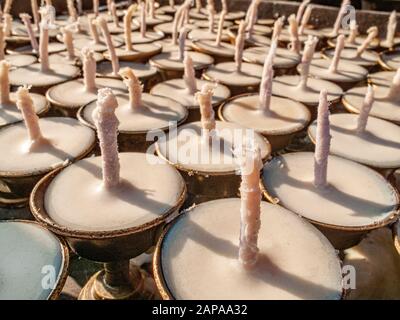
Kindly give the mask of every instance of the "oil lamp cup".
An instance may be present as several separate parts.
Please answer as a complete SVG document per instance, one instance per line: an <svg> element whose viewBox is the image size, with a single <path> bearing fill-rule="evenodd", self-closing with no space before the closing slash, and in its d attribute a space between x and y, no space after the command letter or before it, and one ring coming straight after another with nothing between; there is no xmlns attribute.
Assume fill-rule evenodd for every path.
<svg viewBox="0 0 400 320"><path fill-rule="evenodd" d="M4 237L14 237L13 244L13 250L14 254L6 261L5 265L0 264L3 279L2 284L8 291L3 292L0 289L0 295L1 299L18 299L56 300L60 295L68 276L69 264L69 250L65 241L47 230L36 222L32 221L15 219L11 221L0 221L0 229ZM43 286L44 275L39 272L45 270L44 267L53 267L55 272L54 277L55 282L48 287ZM19 268L14 269L8 272L9 268L15 263L21 263L25 265L27 270ZM26 250L40 250L43 255L30 252ZM6 245L3 244L3 248L9 251ZM23 291L20 286L23 283ZM38 272L39 276L34 275ZM0 252L2 248L0 244Z"/></svg>
<svg viewBox="0 0 400 320"><path fill-rule="evenodd" d="M166 213L158 218L142 225L130 228L103 232L99 231L90 232L70 229L57 224L47 213L44 200L46 190L50 183L61 170L57 169L44 177L36 186L32 193L30 201L31 210L35 218L48 229L60 236L64 237L72 250L80 256L93 261L104 263L104 269L93 275L80 292L79 299L86 300L144 299L150 299L155 297L155 292L149 289L146 281L149 275L128 261L147 251L154 246L166 222L179 210L185 199L186 190L183 190L178 203Z"/></svg>

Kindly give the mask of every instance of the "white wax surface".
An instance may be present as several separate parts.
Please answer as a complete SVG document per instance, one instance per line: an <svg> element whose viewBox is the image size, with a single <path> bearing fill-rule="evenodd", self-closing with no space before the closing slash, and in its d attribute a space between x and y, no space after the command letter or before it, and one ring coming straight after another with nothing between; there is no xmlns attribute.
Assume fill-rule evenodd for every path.
<svg viewBox="0 0 400 320"><path fill-rule="evenodd" d="M11 103L7 104L0 104L0 126L20 121L23 119L21 112L16 105L16 101L17 97L15 92L11 92L10 95ZM48 105L46 98L42 95L34 93L30 93L30 97L32 98L35 111L38 114L44 111Z"/></svg>
<svg viewBox="0 0 400 320"><path fill-rule="evenodd" d="M51 145L46 144L41 146L40 149L34 152L29 152L29 140L27 130L24 123L22 122L6 127L0 131L0 161L0 172L8 171L18 173L30 173L40 171L47 171L60 166L67 160L72 160L86 152L95 140L95 135L93 130L80 124L78 120L64 117L51 117L39 119L39 123L43 136L51 141Z"/></svg>
<svg viewBox="0 0 400 320"><path fill-rule="evenodd" d="M265 47L266 46L270 46L272 42L270 38L264 35L257 34L253 34L250 39L246 39L246 43L247 42L255 46Z"/></svg>
<svg viewBox="0 0 400 320"><path fill-rule="evenodd" d="M331 72L328 70L331 64L331 61L326 59L316 59L318 60L313 60L310 66L310 76L312 76L326 80L337 82L353 82L360 81L364 80L367 76L368 72L365 68L356 64L352 63L343 60L339 60L338 69L336 73Z"/></svg>
<svg viewBox="0 0 400 320"><path fill-rule="evenodd" d="M30 55L14 54L9 54L11 55L5 55L5 60L13 67L20 67L27 66L36 62L37 60L38 59L34 56Z"/></svg>
<svg viewBox="0 0 400 320"><path fill-rule="evenodd" d="M222 110L222 114L225 120L236 123L242 126L255 129L259 133L268 135L282 135L297 132L304 128L309 122L311 117L307 108L300 103L289 99L272 96L271 99L270 109L268 113L262 112L259 108L259 95L250 95L248 96L242 96L235 99L224 105Z"/></svg>
<svg viewBox="0 0 400 320"><path fill-rule="evenodd" d="M179 51L179 44L172 44L172 40L169 38L164 38L164 39L153 42L154 44L161 45L162 47L162 52L175 52ZM185 49L186 51L190 51L192 50L191 43L192 45L192 41L188 39L186 39L185 44Z"/></svg>
<svg viewBox="0 0 400 320"><path fill-rule="evenodd" d="M65 82L55 86L51 87L47 92L47 96L49 100L61 105L72 108L77 108L87 104L97 99L97 92L87 92L85 89L84 82L83 78L79 78L71 81ZM109 88L113 90L114 94L123 93L127 93L127 88L123 81L121 80L106 78L96 78L95 80L97 89L105 88Z"/></svg>
<svg viewBox="0 0 400 320"><path fill-rule="evenodd" d="M190 94L185 83L183 79L174 79L165 81L158 84L151 89L151 93L157 95L168 97L178 102L184 106L190 109L195 109L199 108L199 104L197 100L194 95ZM209 81L198 79L196 79L196 87L198 91L207 83L215 86L213 90L212 103L215 106L220 104L230 96L230 91L226 86L219 84L213 83Z"/></svg>
<svg viewBox="0 0 400 320"><path fill-rule="evenodd" d="M164 38L164 34L160 32L146 31L145 37L142 37L141 33L140 31L136 31L131 33L131 37L133 45L136 44L150 43ZM120 41L124 41L124 37L125 36L121 35L119 36L118 37L122 40Z"/></svg>
<svg viewBox="0 0 400 320"><path fill-rule="evenodd" d="M179 60L179 52L174 52L167 52L159 54L155 56L150 59L150 63L158 68L170 70L184 71L184 65L183 60ZM186 53L191 57L193 61L193 65L195 69L201 69L206 67L214 62L214 59L209 55L197 52L190 51Z"/></svg>
<svg viewBox="0 0 400 320"><path fill-rule="evenodd" d="M57 84L71 79L76 77L80 74L80 69L72 65L64 64L51 64L49 72L42 72L40 63L36 63L28 66L10 70L9 74L10 84L16 86L27 85L31 85L37 87L44 87Z"/></svg>
<svg viewBox="0 0 400 320"><path fill-rule="evenodd" d="M340 299L342 288L341 268L335 250L326 238L313 226L284 208L261 201L261 227L258 240L259 259L254 269L247 271L238 263L238 248L240 225L240 199L230 198L203 203L195 207L179 219L172 227L164 240L161 255L161 266L168 288L176 299L200 300L205 299L264 300L287 299Z"/></svg>
<svg viewBox="0 0 400 320"><path fill-rule="evenodd" d="M392 52L383 52L381 56L382 61L389 66L392 70L396 71L399 67L400 69L400 52L398 51L394 51Z"/></svg>
<svg viewBox="0 0 400 320"><path fill-rule="evenodd" d="M63 43L55 42L49 42L48 49L49 54L59 52L66 50L66 48L64 44ZM32 54L32 50L33 50L31 45L28 45L24 46L18 47L12 50L14 52L24 54Z"/></svg>
<svg viewBox="0 0 400 320"><path fill-rule="evenodd" d="M217 35L217 28L215 28L214 33L211 33L208 28L206 29L197 29L191 30L188 34L188 38L191 40L214 40L215 42ZM221 39L223 41L229 41L229 37L226 30L224 30Z"/></svg>
<svg viewBox="0 0 400 320"><path fill-rule="evenodd" d="M118 106L115 113L120 122L119 129L122 132L127 132L136 133L146 132L150 130L163 129L168 128L170 120L171 121L181 122L187 115L187 111L185 107L170 98L143 93L142 98L143 105L142 108L135 110L130 107L129 102L129 98L127 94L117 96ZM86 106L83 112L83 116L85 120L94 125L94 120L93 118L97 102L95 101Z"/></svg>
<svg viewBox="0 0 400 320"><path fill-rule="evenodd" d="M152 43L145 43L143 44L136 44L132 46L134 50L130 51L126 50L125 46L123 47L117 48L115 49L117 57L121 59L125 58L129 60L129 58L135 57L139 58L141 54L154 54L158 52L160 52L161 47ZM105 52L104 55L106 59L110 59L110 56L108 52Z"/></svg>
<svg viewBox="0 0 400 320"><path fill-rule="evenodd" d="M300 62L301 58L298 54L287 49L281 48L277 48L273 63L274 67L279 68L291 68L295 66ZM264 48L266 47L251 47L246 49L245 49L243 53L243 57L244 61L255 63L262 65L264 65L265 59L271 47Z"/></svg>
<svg viewBox="0 0 400 320"><path fill-rule="evenodd" d="M241 72L236 72L236 64L233 62L224 62L211 66L206 70L204 74L211 79L222 83L229 86L255 86L260 85L263 68L263 66L256 64L242 62Z"/></svg>
<svg viewBox="0 0 400 320"><path fill-rule="evenodd" d="M160 14L156 14L154 18L150 16L146 16L146 25L148 26L152 26L157 25L164 22L168 22L173 20L173 17L170 15ZM133 20L134 24L140 24L141 22L141 18L139 17L134 19Z"/></svg>
<svg viewBox="0 0 400 320"><path fill-rule="evenodd" d="M161 154L173 164L178 165L186 170L191 171L207 173L231 173L239 168L237 161L232 149L247 138L253 138L249 130L236 124L226 122L216 121L216 125L215 142L211 145L203 140L201 133L202 127L200 121L186 124L179 127L176 135L168 135L166 140L160 138L157 142L157 146ZM262 159L266 159L269 155L271 150L270 146L262 136L253 131L255 142L260 148Z"/></svg>
<svg viewBox="0 0 400 320"><path fill-rule="evenodd" d="M153 67L148 64L138 63L127 61L119 61L120 70L121 69L127 67L131 68L135 74L140 80L149 78L156 75L157 74L157 70ZM103 76L105 76L114 77L113 72L112 65L110 61L101 61L97 66L97 73Z"/></svg>
<svg viewBox="0 0 400 320"><path fill-rule="evenodd" d="M152 155L147 155L143 153L119 153L121 169L120 174L122 181L121 186L112 191L108 191L102 187L102 180L101 157L86 158L64 169L50 184L45 195L45 205L47 213L57 224L74 230L91 231L107 231L139 226L158 218L172 209L177 205L184 189L184 181L176 169L168 164L162 163L154 164L150 162L160 161L160 159Z"/></svg>
<svg viewBox="0 0 400 320"><path fill-rule="evenodd" d="M291 42L291 36L289 31L288 28L284 28L281 33L279 37L279 41L286 42ZM308 35L304 34L303 35L299 35L299 39L302 43L306 41L308 39Z"/></svg>
<svg viewBox="0 0 400 320"><path fill-rule="evenodd" d="M70 60L67 52L66 51L55 53L49 55L49 61L50 65L57 63L58 64L68 64L75 65L78 63L76 62L81 63L82 58L81 57L81 52L78 51L80 50L75 50L76 59ZM93 54L94 59L98 62L104 60L104 57L102 53L94 51Z"/></svg>
<svg viewBox="0 0 400 320"><path fill-rule="evenodd" d="M340 58L341 56L341 61L345 61L350 63L355 64L362 66L372 66L376 64L378 62L379 56L376 52L368 50L365 50L361 55L361 57L357 57L357 49L353 48L346 48L342 50ZM329 58L333 58L335 50L334 48L330 49L329 49L324 52Z"/></svg>
<svg viewBox="0 0 400 320"><path fill-rule="evenodd" d="M346 159L334 156L329 156L328 163L328 187L317 189L314 185L314 153L308 152L298 152L283 155L275 158L264 166L263 173L263 182L268 193L273 197L279 199L279 204L292 211L312 220L336 226L350 226L355 227L368 226L381 222L393 215L393 211L398 207L399 201L392 186L377 172L367 167Z"/></svg>
<svg viewBox="0 0 400 320"><path fill-rule="evenodd" d="M369 78L375 86L376 85L386 87L390 87L392 83L394 77L396 73L395 71L380 71L382 72L370 73L368 76Z"/></svg>
<svg viewBox="0 0 400 320"><path fill-rule="evenodd" d="M298 86L300 80L300 76L292 76L281 76L274 78L273 82L272 91L273 94L276 95L289 98L309 105L313 105L317 106L319 102L319 97L321 89L326 89L328 93L328 101L335 101L339 99L343 93L343 91L339 86L332 82L320 79L308 78L307 87L303 88Z"/></svg>
<svg viewBox="0 0 400 320"><path fill-rule="evenodd" d="M224 42L221 42L220 46L216 46L215 44L215 40L201 40L197 41L194 41L193 43L195 47L196 47L203 52L204 52L213 56L220 56L229 58L233 58L235 53L235 48L232 44Z"/></svg>
<svg viewBox="0 0 400 320"><path fill-rule="evenodd" d="M380 118L399 123L400 121L400 101L386 101L381 98L386 97L389 89L384 87L375 87L375 100L371 110L370 115ZM359 112L360 109L363 103L364 98L367 91L367 87L356 87L346 92L344 97L344 101L348 103Z"/></svg>
<svg viewBox="0 0 400 320"><path fill-rule="evenodd" d="M355 43L349 43L346 38L345 41L345 47L348 48L356 48L360 46L365 41L366 37L365 35L360 35L362 36L357 36L355 39ZM380 42L378 38L375 38L369 45L367 48L376 48L378 47ZM337 40L337 38L335 38L333 39L329 40L336 46Z"/></svg>
<svg viewBox="0 0 400 320"><path fill-rule="evenodd" d="M356 132L358 115L344 113L342 114L334 114L330 116L330 133L332 137L331 144L330 153L339 156L367 165L380 168L400 168L400 143L398 139L400 136L400 127L387 121L372 117L369 117L365 133L359 134ZM316 133L316 122L315 120L309 128L309 133L315 142Z"/></svg>
<svg viewBox="0 0 400 320"><path fill-rule="evenodd" d="M194 26L198 28L209 28L209 21L207 20L194 20L193 23ZM224 19L223 28L227 28L233 25L233 22L225 20ZM218 29L219 21L220 20L215 20L214 23L214 27L216 30ZM186 25L185 26L186 28Z"/></svg>
<svg viewBox="0 0 400 320"><path fill-rule="evenodd" d="M106 51L108 48L103 37L99 29L99 35L100 41L97 45L93 40L91 36L85 36L75 37L73 41L74 48L80 50L85 47L87 47L95 51L99 52ZM125 42L118 36L112 36L112 39L114 47L119 47Z"/></svg>
<svg viewBox="0 0 400 320"><path fill-rule="evenodd" d="M0 253L2 257L0 261L0 300L45 300L50 296L52 289L42 285L42 281L48 286L48 279L59 280L63 265L64 257L62 249L58 239L50 232L36 224L19 222L0 222ZM52 278L50 272L55 272L54 278Z"/></svg>
<svg viewBox="0 0 400 320"><path fill-rule="evenodd" d="M173 22L168 22L160 24L154 26L154 30L159 32L163 32L165 35L169 35L172 34L173 26ZM185 28L189 30L191 30L195 28L195 26L191 24L185 24ZM169 41L172 39L168 39ZM179 30L176 31L179 32Z"/></svg>

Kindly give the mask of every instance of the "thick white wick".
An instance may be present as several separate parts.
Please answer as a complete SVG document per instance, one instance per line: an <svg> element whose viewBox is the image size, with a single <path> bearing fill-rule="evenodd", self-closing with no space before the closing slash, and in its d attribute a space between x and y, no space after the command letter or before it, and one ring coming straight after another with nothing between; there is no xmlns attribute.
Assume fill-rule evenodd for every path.
<svg viewBox="0 0 400 320"><path fill-rule="evenodd" d="M241 72L242 61L243 53L245 38L245 34L246 24L244 20L242 20L239 25L238 32L236 37L235 46L235 55L234 57L236 66L236 70L237 72Z"/></svg>
<svg viewBox="0 0 400 320"><path fill-rule="evenodd" d="M335 36L337 36L339 32L342 20L346 12L347 8L350 4L350 0L343 0L337 16L337 18L333 27L332 34L330 35Z"/></svg>
<svg viewBox="0 0 400 320"><path fill-rule="evenodd" d="M99 44L100 42L100 38L99 36L97 27L96 22L96 18L93 16L89 16L88 19L90 33L93 40L94 44Z"/></svg>
<svg viewBox="0 0 400 320"><path fill-rule="evenodd" d="M184 73L183 78L185 82L187 89L191 95L195 94L197 90L195 74L195 70L193 65L193 61L189 54L185 54L184 63Z"/></svg>
<svg viewBox="0 0 400 320"><path fill-rule="evenodd" d="M299 86L300 87L304 89L307 88L307 85L309 74L310 65L312 61L316 46L318 42L318 38L310 35L305 43L305 46L299 70L300 75L300 79Z"/></svg>
<svg viewBox="0 0 400 320"><path fill-rule="evenodd" d="M118 151L118 143L117 139L118 135L118 128L119 122L115 114L115 110L118 106L118 102L111 89L107 88L104 88L99 90L98 94L95 123L101 151L102 159L103 186L107 189L112 189L118 186L120 181L120 167Z"/></svg>
<svg viewBox="0 0 400 320"><path fill-rule="evenodd" d="M186 38L188 30L187 28L183 27L180 29L179 40L179 60L182 61L183 61L185 54L185 46Z"/></svg>
<svg viewBox="0 0 400 320"><path fill-rule="evenodd" d="M93 0L93 12L96 18L99 14L99 0Z"/></svg>
<svg viewBox="0 0 400 320"><path fill-rule="evenodd" d="M202 1L200 0L196 0L196 11L199 12L200 12L200 11L202 8Z"/></svg>
<svg viewBox="0 0 400 320"><path fill-rule="evenodd" d="M320 94L320 97L318 109L316 139L314 159L314 185L318 188L322 188L327 186L327 175L328 161L330 146L331 137L330 135L329 112L329 108L327 98L327 90L323 89Z"/></svg>
<svg viewBox="0 0 400 320"><path fill-rule="evenodd" d="M393 78L392 83L387 96L386 99L386 100L393 101L398 101L400 96L400 67Z"/></svg>
<svg viewBox="0 0 400 320"><path fill-rule="evenodd" d="M304 11L310 2L310 0L304 0L300 5L297 11L296 17L295 17L298 24L300 24L301 21L303 16Z"/></svg>
<svg viewBox="0 0 400 320"><path fill-rule="evenodd" d="M102 31L102 33L106 43L110 57L112 65L113 73L116 77L118 75L119 69L119 61L112 40L107 24L106 20L102 17L101 16L96 19L96 23L98 24Z"/></svg>
<svg viewBox="0 0 400 320"><path fill-rule="evenodd" d="M291 41L290 46L290 50L298 54L300 53L301 48L301 44L299 39L298 30L298 24L296 18L294 14L293 14L288 17L289 26L289 32Z"/></svg>
<svg viewBox="0 0 400 320"><path fill-rule="evenodd" d="M76 22L78 17L76 9L74 5L74 0L67 0L67 7L69 15L69 18L70 22Z"/></svg>
<svg viewBox="0 0 400 320"><path fill-rule="evenodd" d="M229 9L228 7L227 0L221 0L222 8L221 12L222 11L225 11L227 14Z"/></svg>
<svg viewBox="0 0 400 320"><path fill-rule="evenodd" d="M85 91L94 93L97 89L95 80L96 76L96 61L94 57L94 51L86 47L84 48L83 48L81 52L83 59L83 72L85 88Z"/></svg>
<svg viewBox="0 0 400 320"><path fill-rule="evenodd" d="M173 0L169 0L169 6L172 8L176 7L175 6L175 1Z"/></svg>
<svg viewBox="0 0 400 320"><path fill-rule="evenodd" d="M397 25L397 14L395 10L390 14L387 26L386 43L387 41L389 48L393 47L394 43L395 36Z"/></svg>
<svg viewBox="0 0 400 320"><path fill-rule="evenodd" d="M140 6L141 10L140 15L140 29L141 37L145 38L146 36L146 6L144 2L142 2Z"/></svg>
<svg viewBox="0 0 400 320"><path fill-rule="evenodd" d="M4 6L3 12L6 14L9 14L10 13L13 2L13 0L6 0Z"/></svg>
<svg viewBox="0 0 400 320"><path fill-rule="evenodd" d="M12 30L12 25L13 19L11 15L7 13L4 13L3 16L3 27L6 38L7 37L11 36Z"/></svg>
<svg viewBox="0 0 400 320"><path fill-rule="evenodd" d="M363 42L357 49L357 57L361 57L361 56L368 47L373 40L377 37L378 33L378 29L375 25L374 27L370 27L367 32L368 32L368 36L367 37Z"/></svg>
<svg viewBox="0 0 400 320"><path fill-rule="evenodd" d="M274 72L273 67L273 61L276 53L277 45L276 39L271 45L268 55L266 57L264 64L262 77L260 85L259 104L259 108L263 113L267 113L270 109L270 104L272 93L272 88Z"/></svg>
<svg viewBox="0 0 400 320"><path fill-rule="evenodd" d="M24 13L22 13L21 15L20 13L20 18L23 22L27 30L33 52L38 52L39 47L38 44L36 37L33 30L31 22L31 18L28 14Z"/></svg>
<svg viewBox="0 0 400 320"><path fill-rule="evenodd" d="M314 7L312 6L314 5L308 5L304 14L301 20L301 24L299 30L299 35L303 35L305 29L308 24L311 17L312 11Z"/></svg>
<svg viewBox="0 0 400 320"><path fill-rule="evenodd" d="M356 39L359 33L358 30L358 26L356 20L352 20L350 23L350 33L347 39L346 38L346 42L351 44L355 44Z"/></svg>
<svg viewBox="0 0 400 320"><path fill-rule="evenodd" d="M254 0L252 3L250 10L251 10L251 14L250 14L248 22L246 20L246 22L248 25L247 30L248 34L248 38L251 38L252 35L254 30L254 27L256 23L258 16L258 9L260 2L260 0Z"/></svg>
<svg viewBox="0 0 400 320"><path fill-rule="evenodd" d="M214 5L210 4L212 3L210 2L207 7L208 8L209 20L209 31L210 33L214 33L215 15L215 9Z"/></svg>
<svg viewBox="0 0 400 320"><path fill-rule="evenodd" d="M73 41L72 31L67 27L63 28L61 30L63 37L63 41L67 51L69 61L70 60L74 60L76 57L74 48Z"/></svg>
<svg viewBox="0 0 400 320"><path fill-rule="evenodd" d="M125 46L125 50L128 51L133 51L132 41L131 36L132 17L137 8L136 4L129 6L124 16L124 30Z"/></svg>
<svg viewBox="0 0 400 320"><path fill-rule="evenodd" d="M258 147L254 147L246 146L241 164L242 179L240 187L241 202L240 213L240 228L239 251L239 261L245 269L250 269L257 263L259 250L257 245L258 243L258 236L261 224L260 215L261 211L260 207L261 197L262 199L260 184L260 171L263 166L260 150Z"/></svg>
<svg viewBox="0 0 400 320"><path fill-rule="evenodd" d="M211 142L211 132L215 129L216 125L215 120L215 114L212 105L213 87L209 84L204 84L201 90L194 95L198 101L200 108L201 117L202 131L202 137L204 142Z"/></svg>
<svg viewBox="0 0 400 320"><path fill-rule="evenodd" d="M111 7L111 13L115 27L118 28L120 27L119 23L119 19L117 13L117 9L116 5L114 1L112 1L110 5Z"/></svg>
<svg viewBox="0 0 400 320"><path fill-rule="evenodd" d="M0 60L3 60L5 57L5 49L6 45L5 36L1 23L0 25Z"/></svg>
<svg viewBox="0 0 400 320"><path fill-rule="evenodd" d="M37 30L39 30L39 23L40 19L38 6L37 1L38 0L31 0L31 8L33 17L34 25L35 25Z"/></svg>
<svg viewBox="0 0 400 320"><path fill-rule="evenodd" d="M180 19L185 9L186 1L177 9L177 10L174 17L172 28L172 44L175 45L177 44L178 38L178 28Z"/></svg>
<svg viewBox="0 0 400 320"><path fill-rule="evenodd" d="M10 97L9 73L9 64L5 60L1 60L3 61L0 61L0 103L1 105L5 105L11 102Z"/></svg>
<svg viewBox="0 0 400 320"><path fill-rule="evenodd" d="M148 0L149 6L149 15L153 20L155 17L155 1L153 0Z"/></svg>
<svg viewBox="0 0 400 320"><path fill-rule="evenodd" d="M356 128L357 133L364 133L367 125L369 114L374 102L374 91L373 86L369 85L368 88L365 98L358 117L357 130Z"/></svg>
<svg viewBox="0 0 400 320"><path fill-rule="evenodd" d="M271 39L271 40L278 39L282 31L283 26L285 19L285 17L283 16L279 18L274 22L274 24L273 33Z"/></svg>
<svg viewBox="0 0 400 320"><path fill-rule="evenodd" d="M221 45L223 31L225 18L226 14L227 14L226 11L222 11L220 14L220 16L217 33L215 44L218 47L222 46Z"/></svg>
<svg viewBox="0 0 400 320"><path fill-rule="evenodd" d="M39 124L39 119L34 109L33 105L33 101L30 96L28 87L19 87L17 91L17 99L16 103L17 107L21 110L25 125L27 128L29 139L29 143L28 152L33 151L41 146L51 142L42 135Z"/></svg>
<svg viewBox="0 0 400 320"><path fill-rule="evenodd" d="M136 76L131 68L122 68L119 73L123 79L124 82L128 89L129 93L129 100L130 106L132 110L136 110L139 108L143 107L142 98L142 87L140 82Z"/></svg>
<svg viewBox="0 0 400 320"><path fill-rule="evenodd" d="M337 38L336 46L334 55L331 63L328 70L332 73L337 73L337 71L341 55L341 53L345 46L345 36L343 35L339 35Z"/></svg>
<svg viewBox="0 0 400 320"><path fill-rule="evenodd" d="M46 7L42 7L41 10L42 17L42 21L40 23L40 36L39 53L41 66L41 70L42 72L46 72L50 70L48 55L49 32L49 28L51 19L49 16L50 14L50 10L47 10Z"/></svg>

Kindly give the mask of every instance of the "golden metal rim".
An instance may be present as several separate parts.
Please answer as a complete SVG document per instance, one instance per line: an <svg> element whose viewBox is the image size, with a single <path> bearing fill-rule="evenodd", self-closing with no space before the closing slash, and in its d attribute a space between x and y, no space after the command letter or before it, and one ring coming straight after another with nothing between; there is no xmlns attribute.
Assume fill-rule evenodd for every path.
<svg viewBox="0 0 400 320"><path fill-rule="evenodd" d="M45 208L44 198L47 188L52 181L64 168L60 168L52 171L42 178L35 186L31 194L29 203L32 214L39 223L43 225L48 229L57 234L69 238L83 239L90 240L102 240L122 237L149 230L162 224L182 206L186 198L186 185L181 175L182 192L176 201L178 202L159 217L142 225L110 231L95 231L73 230L58 224L49 217Z"/></svg>
<svg viewBox="0 0 400 320"><path fill-rule="evenodd" d="M311 120L311 114L307 107L302 103L300 102L295 101L291 99L284 97L274 96L278 98L288 99L288 100L296 102L303 110L307 116L307 118L305 122L302 126L301 128L297 128L283 133L282 132L276 133L272 133L259 131L255 131L264 136L272 136L276 137L283 136L288 136L299 132L306 128L309 124ZM235 123L237 122L232 122L227 120L224 116L223 113L223 109L230 103L235 100L239 98L250 96L256 96L259 94L255 93L245 93L243 94L242 94L231 97L223 102L219 107L218 110L218 116L222 121L227 122Z"/></svg>
<svg viewBox="0 0 400 320"><path fill-rule="evenodd" d="M400 220L399 220L394 224L393 225L393 232L394 244L396 249L400 256L400 234L397 233L400 228L399 229L400 224Z"/></svg>
<svg viewBox="0 0 400 320"><path fill-rule="evenodd" d="M68 246L65 240L57 235L52 233L56 238L59 242L62 255L62 264L61 271L58 278L57 285L51 292L47 298L47 300L54 300L58 299L58 298L61 293L67 279L69 270L69 263L70 255L69 251ZM48 232L50 232L49 230L39 223L35 221L20 219L14 219L12 220L4 220L0 221L0 223L13 223L15 222L20 223L31 224L35 225Z"/></svg>
<svg viewBox="0 0 400 320"><path fill-rule="evenodd" d="M311 223L330 230L348 232L366 232L390 225L392 223L397 219L400 214L399 192L389 183L390 187L392 188L394 193L397 200L397 205L395 209L389 213L387 217L381 221L370 225L360 226L342 226L325 223L311 219L302 215L298 213L296 213ZM264 196L269 202L273 204L277 204L281 205L279 199L271 195L268 191L264 183L264 179L260 179L260 184L262 192Z"/></svg>
<svg viewBox="0 0 400 320"><path fill-rule="evenodd" d="M383 55L398 53L400 53L400 51L395 50L391 50L390 49L383 51L380 54L379 52L379 57L378 62L381 67L386 71L395 71L397 70L389 66L385 60L383 59Z"/></svg>

